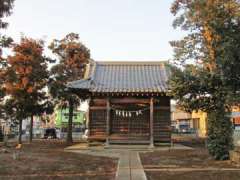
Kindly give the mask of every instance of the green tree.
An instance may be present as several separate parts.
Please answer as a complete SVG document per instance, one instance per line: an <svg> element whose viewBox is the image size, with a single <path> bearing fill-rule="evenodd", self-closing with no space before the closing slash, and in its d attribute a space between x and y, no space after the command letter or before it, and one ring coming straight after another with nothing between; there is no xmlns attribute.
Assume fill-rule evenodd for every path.
<svg viewBox="0 0 240 180"><path fill-rule="evenodd" d="M32 140L32 121L34 115L38 115L43 111L46 106L47 98L47 93L45 89L48 82L49 74L48 69L48 63L52 61L43 55L44 42L41 40L36 40L29 38L22 38L20 43L13 46L13 55L8 57L6 62L7 66L4 72L4 82L3 86L7 95L9 96L6 105L7 112L14 112L17 119L19 123L19 143L21 143L22 120L28 117L31 117L30 138L30 143Z"/></svg>
<svg viewBox="0 0 240 180"><path fill-rule="evenodd" d="M181 40L170 42L174 48L175 56L175 62L177 66L173 67L173 74L170 83L172 90L172 95L177 99L179 104L187 111L197 110L201 110L207 113L208 117L208 148L211 155L216 159L225 159L229 158L229 151L232 147L232 126L229 118L231 106L239 103L240 73L239 69L240 65L240 4L239 0L175 0L170 11L177 17L173 23L174 27L180 27L189 33Z"/></svg>
<svg viewBox="0 0 240 180"><path fill-rule="evenodd" d="M87 63L88 63L90 56L90 52L88 48L79 41L79 35L74 33L70 33L60 40L53 40L49 47L55 55L59 58L59 62L51 68L51 81L49 85L50 92L52 96L56 101L57 104L61 106L69 106L69 112L68 129L67 138L66 140L69 144L73 142L72 137L72 122L74 105L75 107L80 101L78 97L66 91L66 87L67 83L76 80L83 78L84 71Z"/></svg>
<svg viewBox="0 0 240 180"><path fill-rule="evenodd" d="M12 11L11 11L13 7L14 0L0 0L0 29L5 28L7 27L8 23L3 20L3 18L8 16L11 15Z"/></svg>
<svg viewBox="0 0 240 180"><path fill-rule="evenodd" d="M2 105L4 96L5 98L5 93L3 87L2 88L3 80L3 72L6 66L6 62L5 58L2 57L2 54L3 48L10 47L8 46L12 43L12 39L8 37L4 36L0 33L0 118L3 113L3 109ZM0 30L3 29L7 28L8 23L4 21L4 17L5 18L10 15L11 15L12 11L13 5L14 0L1 0L0 3Z"/></svg>
<svg viewBox="0 0 240 180"><path fill-rule="evenodd" d="M4 57L3 56L3 48L8 48L11 43L12 43L12 39L3 35L2 34L0 31L0 118L4 118L4 114L5 116L6 114L4 111L3 101L5 96L5 92L3 86L2 87L3 81L3 77L2 77L4 69L6 68L6 61ZM5 22L5 18L9 16L12 12L13 4L14 0L0 0L0 30L2 29L6 29L8 24L9 23ZM7 143L7 135L4 139L5 143L5 146Z"/></svg>

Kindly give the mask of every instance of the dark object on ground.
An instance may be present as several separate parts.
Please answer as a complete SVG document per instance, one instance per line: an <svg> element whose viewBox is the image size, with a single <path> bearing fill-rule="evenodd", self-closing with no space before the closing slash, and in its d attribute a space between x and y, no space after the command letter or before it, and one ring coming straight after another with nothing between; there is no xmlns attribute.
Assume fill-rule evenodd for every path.
<svg viewBox="0 0 240 180"><path fill-rule="evenodd" d="M0 150L2 151L0 152L4 153L8 153L10 152L6 149L4 148Z"/></svg>
<svg viewBox="0 0 240 180"><path fill-rule="evenodd" d="M52 139L56 139L57 138L56 134L56 130L53 128L48 128L47 130L46 128L44 135L44 139L48 139L48 138Z"/></svg>
<svg viewBox="0 0 240 180"><path fill-rule="evenodd" d="M2 142L4 137L4 136L1 129L0 130L0 142Z"/></svg>

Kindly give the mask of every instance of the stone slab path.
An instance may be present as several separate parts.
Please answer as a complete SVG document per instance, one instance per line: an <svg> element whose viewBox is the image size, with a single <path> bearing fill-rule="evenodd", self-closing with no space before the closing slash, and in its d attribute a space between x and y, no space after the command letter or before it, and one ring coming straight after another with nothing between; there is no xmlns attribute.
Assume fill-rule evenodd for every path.
<svg viewBox="0 0 240 180"><path fill-rule="evenodd" d="M141 163L138 151L130 150L118 150L116 149L112 150L108 149L104 149L100 150L101 149L82 150L78 150L74 149L75 150L65 150L65 151L78 153L91 155L96 156L102 156L115 158L119 158L118 164L118 168L116 174L116 180L147 180L143 167Z"/></svg>
<svg viewBox="0 0 240 180"><path fill-rule="evenodd" d="M139 155L139 152L143 152L155 150L161 150L180 149L192 149L192 148L180 145L175 145L172 147L162 147L151 149L148 148L148 146L133 146L115 145L117 146L112 145L108 148L100 146L101 147L88 147L87 144L78 144L65 148L65 151L78 153L91 155L96 156L103 156L107 157L118 158L119 159L117 172L116 173L116 180L147 180Z"/></svg>
<svg viewBox="0 0 240 180"><path fill-rule="evenodd" d="M140 159L138 152L134 151L127 150L125 151L120 153L119 160L118 168L116 176L116 180L145 180L147 179L142 165Z"/></svg>

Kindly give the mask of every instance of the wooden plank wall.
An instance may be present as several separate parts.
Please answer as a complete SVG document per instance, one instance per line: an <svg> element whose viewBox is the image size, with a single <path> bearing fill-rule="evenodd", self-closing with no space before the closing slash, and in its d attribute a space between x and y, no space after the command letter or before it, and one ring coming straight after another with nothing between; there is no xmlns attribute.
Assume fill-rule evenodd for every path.
<svg viewBox="0 0 240 180"><path fill-rule="evenodd" d="M90 110L89 117L90 115L90 120L89 124L90 130L90 136L105 136L106 134L106 110Z"/></svg>
<svg viewBox="0 0 240 180"><path fill-rule="evenodd" d="M171 140L171 121L170 102L170 98L168 97L162 97L155 103L154 112L154 129L153 127L154 133L154 141L157 142L170 142Z"/></svg>
<svg viewBox="0 0 240 180"><path fill-rule="evenodd" d="M94 99L90 101L89 118L89 124L90 136L95 137L105 137L106 135L106 117L107 113L106 108L106 100L104 99Z"/></svg>

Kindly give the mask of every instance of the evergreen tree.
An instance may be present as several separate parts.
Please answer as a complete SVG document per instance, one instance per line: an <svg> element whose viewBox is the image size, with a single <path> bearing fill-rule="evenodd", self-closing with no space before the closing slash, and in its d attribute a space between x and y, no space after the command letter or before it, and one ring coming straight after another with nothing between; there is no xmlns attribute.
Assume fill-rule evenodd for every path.
<svg viewBox="0 0 240 180"><path fill-rule="evenodd" d="M175 52L175 63L179 66L173 67L173 75L170 81L172 88L172 95L177 99L179 104L187 111L197 110L201 110L207 113L208 117L208 148L211 155L216 159L225 159L229 158L229 151L232 147L232 127L229 116L232 104L239 104L240 72L240 8L240 4L239 0L175 0L171 9L172 13L177 16L173 24L176 27L180 27L188 32L188 35L181 40L171 42Z"/></svg>
<svg viewBox="0 0 240 180"><path fill-rule="evenodd" d="M3 102L3 98L5 97L5 93L3 87L2 88L3 80L3 72L6 66L6 62L5 58L2 57L2 54L3 48L10 47L8 46L12 43L12 39L8 37L2 35L0 31L0 118L3 114L3 106L2 108ZM0 30L2 29L6 29L8 24L8 23L4 21L4 18L10 15L11 15L12 11L13 5L14 0L0 0Z"/></svg>
<svg viewBox="0 0 240 180"><path fill-rule="evenodd" d="M12 11L11 11L13 7L14 0L0 0L0 29L5 28L7 27L8 23L3 20L3 18L8 16L11 15Z"/></svg>
<svg viewBox="0 0 240 180"><path fill-rule="evenodd" d="M51 68L51 81L49 86L50 92L58 105L64 107L69 106L68 134L67 132L67 143L70 144L73 142L72 137L72 122L74 105L75 107L80 101L78 97L66 91L66 87L67 83L76 80L82 79L85 69L86 65L88 62L90 57L90 53L89 49L84 46L79 40L79 35L74 33L70 33L64 38L60 40L54 40L49 47L52 51L59 59L59 63Z"/></svg>

